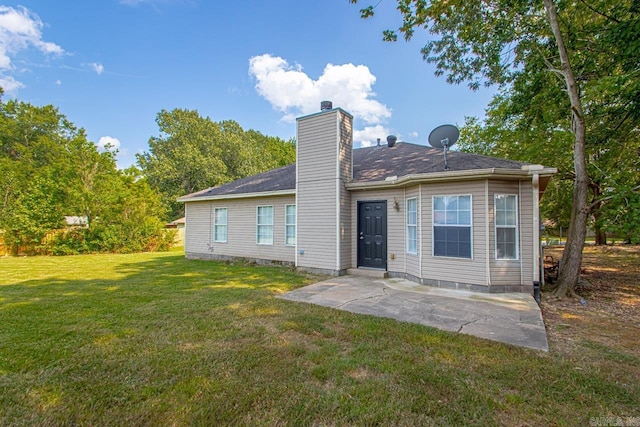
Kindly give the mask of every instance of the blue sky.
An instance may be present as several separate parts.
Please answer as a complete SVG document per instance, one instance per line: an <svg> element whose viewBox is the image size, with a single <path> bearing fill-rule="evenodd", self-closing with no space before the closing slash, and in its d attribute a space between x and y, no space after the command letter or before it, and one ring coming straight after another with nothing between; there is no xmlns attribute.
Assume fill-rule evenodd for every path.
<svg viewBox="0 0 640 427"><path fill-rule="evenodd" d="M36 105L53 104L97 144L110 142L119 148L118 163L122 168L135 163L135 154L148 149L148 138L160 135L154 119L160 110L177 108L194 109L213 120L235 120L244 128L287 139L295 137L295 117L318 111L321 100L332 100L334 107L341 107L355 115L355 146L367 145L394 133L403 141L426 144L429 131L442 123L463 124L465 116L481 116L495 90L485 89L475 92L464 86L453 86L434 74L434 67L421 59L420 49L429 35L418 30L411 42L384 43L380 33L401 23L395 0L380 2L373 19L360 20L359 8L371 3L351 4L346 0L207 1L203 0L128 0L0 1L0 85L5 88L5 99L14 97Z"/></svg>

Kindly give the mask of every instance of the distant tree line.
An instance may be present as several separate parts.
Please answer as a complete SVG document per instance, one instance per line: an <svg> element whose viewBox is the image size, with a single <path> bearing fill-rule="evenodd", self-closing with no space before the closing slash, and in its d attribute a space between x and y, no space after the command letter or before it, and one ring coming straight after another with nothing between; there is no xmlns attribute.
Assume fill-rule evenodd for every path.
<svg viewBox="0 0 640 427"><path fill-rule="evenodd" d="M174 234L164 229L165 222L183 215L183 206L174 200L179 196L293 162L295 158L295 142L267 136L252 130L245 131L234 121L214 122L190 110L160 111L157 120L161 135L149 139L149 151L138 156L138 165L121 170L116 167L116 149L99 150L87 137L84 130L76 127L54 106L35 106L15 99L4 101L0 90L0 236L11 253L17 254L20 250L35 254L69 254L103 252L127 252L161 250L169 248L173 242ZM84 225L69 227L65 222L65 216L81 217Z"/></svg>
<svg viewBox="0 0 640 427"><path fill-rule="evenodd" d="M276 137L266 136L259 132L252 130L245 131L237 122L230 120L215 122L209 118L200 116L196 110L175 109L170 111L163 110L158 113L156 121L160 131L160 136L149 138L149 151L137 155L139 167L151 186L160 194L164 205L169 210L168 218L175 219L184 215L184 204L175 201L180 196L273 169L295 162L296 154L296 144L294 139L286 141Z"/></svg>

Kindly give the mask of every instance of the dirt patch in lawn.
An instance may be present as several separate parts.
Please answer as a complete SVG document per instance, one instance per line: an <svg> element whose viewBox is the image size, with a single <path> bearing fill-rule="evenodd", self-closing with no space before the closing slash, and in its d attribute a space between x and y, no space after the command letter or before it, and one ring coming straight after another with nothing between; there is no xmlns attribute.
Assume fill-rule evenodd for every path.
<svg viewBox="0 0 640 427"><path fill-rule="evenodd" d="M576 290L581 298L556 299L551 292L543 292L541 306L552 351L574 355L583 354L585 358L591 353L587 349L603 346L622 354L640 356L640 267L640 246L626 245L614 246L587 246L584 250L581 277L583 281ZM545 255L551 255L558 260L562 254L562 247L545 248Z"/></svg>

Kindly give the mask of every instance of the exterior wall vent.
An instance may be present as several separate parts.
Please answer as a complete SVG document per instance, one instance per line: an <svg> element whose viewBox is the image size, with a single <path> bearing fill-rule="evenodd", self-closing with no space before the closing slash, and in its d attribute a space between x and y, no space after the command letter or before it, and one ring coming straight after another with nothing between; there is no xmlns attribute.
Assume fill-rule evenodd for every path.
<svg viewBox="0 0 640 427"><path fill-rule="evenodd" d="M327 111L332 109L333 108L332 103L331 101L321 101L321 111Z"/></svg>

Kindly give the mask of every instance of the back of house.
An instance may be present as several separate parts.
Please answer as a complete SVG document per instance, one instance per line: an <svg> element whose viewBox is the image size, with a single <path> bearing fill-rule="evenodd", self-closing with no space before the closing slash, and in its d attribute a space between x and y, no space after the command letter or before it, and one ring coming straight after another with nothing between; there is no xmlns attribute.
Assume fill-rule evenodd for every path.
<svg viewBox="0 0 640 427"><path fill-rule="evenodd" d="M555 169L513 161L453 151L447 152L447 166L445 170L442 151L426 146L402 142L353 149L353 116L324 102L321 111L297 119L297 160L294 164L184 196L178 199L186 203L185 255L189 258L227 260L241 258L263 263L291 264L302 270L338 275L364 271L409 279L426 285L486 292L531 292L540 275L539 230L539 201Z"/></svg>

